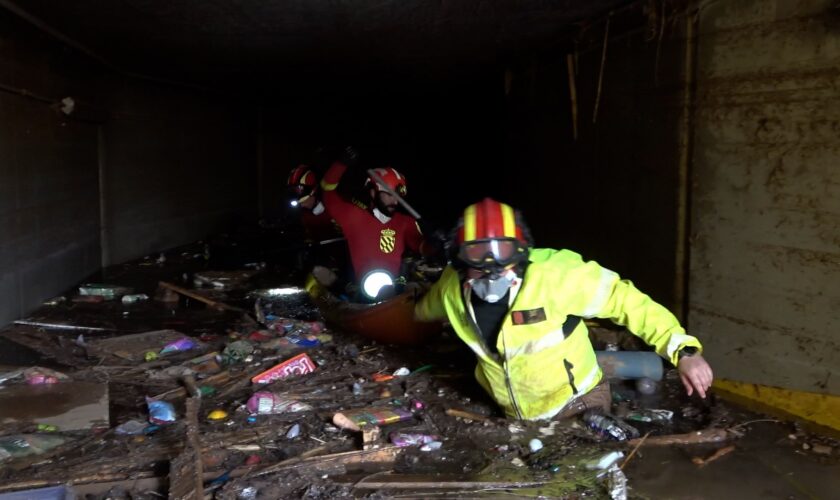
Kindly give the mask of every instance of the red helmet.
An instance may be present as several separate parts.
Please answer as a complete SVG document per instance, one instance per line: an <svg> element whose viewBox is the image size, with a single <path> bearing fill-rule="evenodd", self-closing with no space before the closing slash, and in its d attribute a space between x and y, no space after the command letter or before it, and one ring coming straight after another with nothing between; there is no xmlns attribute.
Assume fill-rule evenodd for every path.
<svg viewBox="0 0 840 500"><path fill-rule="evenodd" d="M523 261L527 256L530 239L529 233L518 212L508 205L489 198L485 199L466 208L457 228L455 242L458 246L458 258L469 266L480 268L491 266L506 266Z"/></svg>
<svg viewBox="0 0 840 500"><path fill-rule="evenodd" d="M385 184L392 190L401 196L405 196L407 192L406 184L406 179L395 169L391 167L373 169L374 171ZM378 191L382 191L382 188L377 181L370 177L369 177L366 183L372 183Z"/></svg>
<svg viewBox="0 0 840 500"><path fill-rule="evenodd" d="M290 172L287 181L288 189L298 198L298 202L303 201L314 193L318 185L318 181L316 175L308 166L301 164Z"/></svg>

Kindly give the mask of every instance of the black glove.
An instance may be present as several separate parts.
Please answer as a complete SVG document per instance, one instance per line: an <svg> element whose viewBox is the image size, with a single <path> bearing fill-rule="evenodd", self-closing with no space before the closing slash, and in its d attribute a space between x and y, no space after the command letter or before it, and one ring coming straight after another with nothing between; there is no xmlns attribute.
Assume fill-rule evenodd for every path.
<svg viewBox="0 0 840 500"><path fill-rule="evenodd" d="M339 160L350 168L354 167L357 165L359 158L359 154L356 148L352 146L346 146L342 151L339 156Z"/></svg>

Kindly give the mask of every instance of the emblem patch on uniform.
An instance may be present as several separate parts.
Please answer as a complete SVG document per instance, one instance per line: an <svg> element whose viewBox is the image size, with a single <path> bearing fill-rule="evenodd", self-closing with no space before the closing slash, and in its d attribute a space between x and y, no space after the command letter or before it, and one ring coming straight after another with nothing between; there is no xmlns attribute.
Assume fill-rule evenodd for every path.
<svg viewBox="0 0 840 500"><path fill-rule="evenodd" d="M396 231L389 229L382 229L380 235L379 246L380 250L384 253L390 253L394 251L396 242Z"/></svg>
<svg viewBox="0 0 840 500"><path fill-rule="evenodd" d="M543 307L537 309L514 311L511 314L513 324L516 325L532 324L546 321L546 314Z"/></svg>

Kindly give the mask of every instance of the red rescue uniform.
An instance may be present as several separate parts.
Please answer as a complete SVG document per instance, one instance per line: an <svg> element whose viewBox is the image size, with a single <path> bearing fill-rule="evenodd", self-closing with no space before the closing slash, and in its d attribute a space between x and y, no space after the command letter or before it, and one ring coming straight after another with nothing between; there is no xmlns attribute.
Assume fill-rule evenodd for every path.
<svg viewBox="0 0 840 500"><path fill-rule="evenodd" d="M372 270L379 269L387 271L396 278L400 272L402 253L407 248L420 254L423 241L423 236L416 221L407 214L397 212L386 222L381 221L362 205L344 199L336 192L336 188L347 167L340 163L334 163L326 173L322 181L323 199L328 214L339 225L347 240L351 259L356 278L360 279Z"/></svg>
<svg viewBox="0 0 840 500"><path fill-rule="evenodd" d="M341 232L336 223L326 210L322 204L320 213L316 214L313 211L305 209L300 209L301 224L303 225L307 239L317 243L323 241L340 237L342 236Z"/></svg>

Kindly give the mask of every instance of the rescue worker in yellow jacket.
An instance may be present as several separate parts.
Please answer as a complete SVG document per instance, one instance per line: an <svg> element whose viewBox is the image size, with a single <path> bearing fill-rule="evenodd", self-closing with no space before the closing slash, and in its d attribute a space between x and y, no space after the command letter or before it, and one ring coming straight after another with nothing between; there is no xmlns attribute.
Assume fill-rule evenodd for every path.
<svg viewBox="0 0 840 500"><path fill-rule="evenodd" d="M448 319L456 333L476 354L478 362L475 372L478 381L503 409L508 417L531 420L569 417L593 408L610 411L610 389L600 369L583 318L606 318L625 326L677 367L688 394L696 392L704 399L713 379L711 368L700 354L702 347L697 338L687 335L673 314L613 272L568 250L533 248L530 235L520 215L508 205L487 198L466 208L453 236L457 257L416 306L415 314L419 320Z"/></svg>

